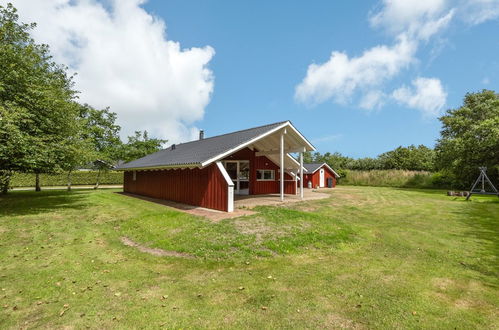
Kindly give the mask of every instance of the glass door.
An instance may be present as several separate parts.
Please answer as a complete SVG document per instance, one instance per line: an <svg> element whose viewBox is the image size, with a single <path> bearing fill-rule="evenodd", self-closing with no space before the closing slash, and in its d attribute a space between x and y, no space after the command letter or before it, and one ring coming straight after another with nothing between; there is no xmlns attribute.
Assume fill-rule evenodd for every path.
<svg viewBox="0 0 499 330"><path fill-rule="evenodd" d="M249 161L239 161L238 166L239 164L238 177L239 185L238 194L244 195L248 195L249 193L249 176L250 170L249 165Z"/></svg>
<svg viewBox="0 0 499 330"><path fill-rule="evenodd" d="M227 172L234 184L234 193L241 195L249 195L249 171L250 173L249 165L249 161L225 161L224 165Z"/></svg>

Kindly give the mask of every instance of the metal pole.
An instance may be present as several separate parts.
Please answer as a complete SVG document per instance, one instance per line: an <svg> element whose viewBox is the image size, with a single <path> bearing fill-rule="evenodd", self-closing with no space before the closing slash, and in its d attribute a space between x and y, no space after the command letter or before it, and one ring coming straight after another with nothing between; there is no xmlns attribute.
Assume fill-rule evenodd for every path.
<svg viewBox="0 0 499 330"><path fill-rule="evenodd" d="M481 175L480 173L482 183L482 187L481 192L485 192L485 184L484 173L482 169L481 171Z"/></svg>
<svg viewBox="0 0 499 330"><path fill-rule="evenodd" d="M283 131L282 133L281 131L280 144L280 200L284 202L284 137L285 131Z"/></svg>
<svg viewBox="0 0 499 330"><path fill-rule="evenodd" d="M299 156L300 160L300 196L302 200L304 196L303 185L304 187L303 178L303 152L300 152Z"/></svg>

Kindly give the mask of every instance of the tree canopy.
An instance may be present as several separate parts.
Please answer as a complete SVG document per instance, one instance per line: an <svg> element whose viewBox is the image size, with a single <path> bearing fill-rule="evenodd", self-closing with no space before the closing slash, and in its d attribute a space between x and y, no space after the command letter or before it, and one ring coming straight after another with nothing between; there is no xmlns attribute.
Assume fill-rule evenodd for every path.
<svg viewBox="0 0 499 330"><path fill-rule="evenodd" d="M167 140L160 139L156 138L150 138L147 131L142 132L137 130L134 135L128 137L128 143L121 145L120 159L127 162L143 157L147 155L155 152L161 150L163 144L167 142Z"/></svg>
<svg viewBox="0 0 499 330"><path fill-rule="evenodd" d="M483 90L482 92L465 94L463 105L456 109L450 109L439 119L442 123L441 137L436 147L437 153L437 167L453 176L454 181L464 187L468 187L479 174L478 166L484 166L488 168L488 174L493 182L498 182L499 176L499 94L489 90Z"/></svg>
<svg viewBox="0 0 499 330"><path fill-rule="evenodd" d="M16 9L9 3L6 7L0 7L0 146L0 170L4 175L12 171L18 171L40 173L48 173L60 170L67 150L72 144L72 140L78 133L79 128L77 123L78 111L75 101L76 92L73 88L72 77L67 74L65 67L59 65L52 61L47 45L36 44L30 35L30 31L34 28L36 24L26 24L17 22L19 18Z"/></svg>

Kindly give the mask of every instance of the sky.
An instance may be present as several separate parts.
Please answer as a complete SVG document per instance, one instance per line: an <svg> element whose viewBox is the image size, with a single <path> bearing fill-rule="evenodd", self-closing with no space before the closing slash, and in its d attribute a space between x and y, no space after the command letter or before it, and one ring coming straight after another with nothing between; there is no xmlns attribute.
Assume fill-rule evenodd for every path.
<svg viewBox="0 0 499 330"><path fill-rule="evenodd" d="M197 139L199 129L204 129L206 137L289 119L321 152L339 152L350 157L372 157L401 145L422 144L433 147L441 129L438 118L448 109L460 107L465 93L489 89L499 91L499 0L466 0L297 1L163 0L47 0L41 1L13 0L22 21L39 23L33 34L37 42L49 44L55 60L68 66L70 72L76 72L75 83L81 100L98 108L109 106L117 114L124 138L137 130L147 130L151 135L168 139L171 144Z"/></svg>

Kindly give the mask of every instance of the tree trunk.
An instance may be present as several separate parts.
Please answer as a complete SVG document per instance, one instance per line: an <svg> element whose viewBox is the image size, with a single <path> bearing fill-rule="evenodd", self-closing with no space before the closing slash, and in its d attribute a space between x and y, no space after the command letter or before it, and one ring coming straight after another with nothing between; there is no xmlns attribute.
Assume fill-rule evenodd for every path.
<svg viewBox="0 0 499 330"><path fill-rule="evenodd" d="M39 176L39 173L36 173L35 176L35 191L39 192L40 191L41 191Z"/></svg>
<svg viewBox="0 0 499 330"><path fill-rule="evenodd" d="M94 189L98 189L99 185L100 178L101 172L101 168L100 170L99 168L97 177L96 182L96 186L95 184Z"/></svg>
<svg viewBox="0 0 499 330"><path fill-rule="evenodd" d="M68 171L67 180L67 191L71 191L71 175L72 171L70 170Z"/></svg>
<svg viewBox="0 0 499 330"><path fill-rule="evenodd" d="M11 171L0 171L0 193L3 194L7 194L8 191L10 187L10 179L12 174Z"/></svg>

